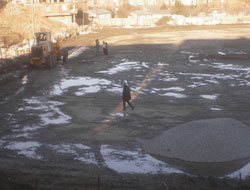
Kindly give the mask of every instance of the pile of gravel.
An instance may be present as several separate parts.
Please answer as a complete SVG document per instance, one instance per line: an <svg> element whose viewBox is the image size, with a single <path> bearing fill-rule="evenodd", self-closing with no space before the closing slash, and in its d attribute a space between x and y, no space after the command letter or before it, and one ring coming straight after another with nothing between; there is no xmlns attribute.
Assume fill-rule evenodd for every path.
<svg viewBox="0 0 250 190"><path fill-rule="evenodd" d="M234 119L228 118L217 118L215 119L199 120L186 123L165 131L160 135L148 141L143 143L143 148L149 153L166 157L172 158L176 158L187 161L200 162L222 162L236 160L245 158L250 157L250 128L241 122Z"/></svg>

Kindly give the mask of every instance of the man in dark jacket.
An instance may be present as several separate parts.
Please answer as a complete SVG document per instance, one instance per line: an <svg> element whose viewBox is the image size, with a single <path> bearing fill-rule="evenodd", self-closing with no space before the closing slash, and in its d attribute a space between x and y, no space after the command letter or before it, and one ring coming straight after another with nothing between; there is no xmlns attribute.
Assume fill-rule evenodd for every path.
<svg viewBox="0 0 250 190"><path fill-rule="evenodd" d="M128 83L124 82L123 89L122 97L123 101L123 109L125 112L126 108L126 102L127 102L129 106L130 106L133 111L134 107L134 105L133 107L129 101L131 100L131 98L130 89L127 84Z"/></svg>
<svg viewBox="0 0 250 190"><path fill-rule="evenodd" d="M99 40L97 38L95 42L96 42L96 56L100 55L99 54Z"/></svg>

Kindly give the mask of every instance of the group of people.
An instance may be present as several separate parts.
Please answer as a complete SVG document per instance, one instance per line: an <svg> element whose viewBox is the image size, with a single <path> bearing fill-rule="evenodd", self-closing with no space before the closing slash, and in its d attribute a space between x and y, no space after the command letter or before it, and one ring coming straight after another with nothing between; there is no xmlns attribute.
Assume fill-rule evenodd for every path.
<svg viewBox="0 0 250 190"><path fill-rule="evenodd" d="M103 40L102 48L103 46L103 51L104 55L108 55L108 43L104 41ZM99 54L99 52L100 44L98 39L96 39L95 43L96 41L96 56L100 55Z"/></svg>

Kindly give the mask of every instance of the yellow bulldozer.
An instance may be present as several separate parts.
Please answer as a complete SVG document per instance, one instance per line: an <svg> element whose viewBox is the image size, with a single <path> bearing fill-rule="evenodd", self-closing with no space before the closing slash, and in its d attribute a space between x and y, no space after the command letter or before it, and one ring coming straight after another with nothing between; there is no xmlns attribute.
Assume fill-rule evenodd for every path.
<svg viewBox="0 0 250 190"><path fill-rule="evenodd" d="M53 43L51 40L51 33L49 32L37 32L39 33L35 33L35 44L31 49L31 55L30 60L27 66L30 68L32 67L44 65L45 67L50 68L54 67L56 65L56 61L60 60L62 58L64 63L65 62L66 62L68 56L68 52L66 51L62 51L60 47L59 41L58 39L56 43Z"/></svg>

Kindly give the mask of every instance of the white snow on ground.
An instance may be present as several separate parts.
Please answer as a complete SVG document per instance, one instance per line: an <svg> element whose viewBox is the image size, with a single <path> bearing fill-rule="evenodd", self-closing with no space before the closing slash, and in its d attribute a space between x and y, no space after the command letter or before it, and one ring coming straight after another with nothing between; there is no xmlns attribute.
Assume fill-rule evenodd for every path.
<svg viewBox="0 0 250 190"><path fill-rule="evenodd" d="M173 77L169 77L167 78L161 79L162 81L167 82L176 81L180 79Z"/></svg>
<svg viewBox="0 0 250 190"><path fill-rule="evenodd" d="M216 74L212 75L214 74L198 73L184 73L180 72L176 74L187 76L198 77L206 78L207 80L208 78L211 79L222 79L227 80L231 79L234 80L235 78L239 78L240 76L240 74L226 74L222 73L220 74Z"/></svg>
<svg viewBox="0 0 250 190"><path fill-rule="evenodd" d="M248 54L246 52L242 51L230 51L227 53L231 54L229 53L233 54L244 55Z"/></svg>
<svg viewBox="0 0 250 190"><path fill-rule="evenodd" d="M199 96L205 99L212 100L216 100L218 96L218 94L215 94L211 95L201 95Z"/></svg>
<svg viewBox="0 0 250 190"><path fill-rule="evenodd" d="M189 60L189 62L193 63L197 63L201 61L199 60Z"/></svg>
<svg viewBox="0 0 250 190"><path fill-rule="evenodd" d="M101 145L100 151L102 155L106 165L111 169L112 169L119 173L134 173L145 174L149 173L153 174L180 173L184 173L180 171L179 171L156 159L147 154L143 153L141 149L138 149L134 151L122 150L114 148L108 145Z"/></svg>
<svg viewBox="0 0 250 190"><path fill-rule="evenodd" d="M204 86L208 85L208 83L200 82L193 82L192 84L187 87L190 87L192 88L200 86Z"/></svg>
<svg viewBox="0 0 250 190"><path fill-rule="evenodd" d="M34 141L24 142L20 142L12 141L14 142L9 142L8 145L5 146L5 149L15 150L19 151L17 152L19 155L23 155L27 157L27 158L38 159L42 159L42 156L36 153L37 148L38 148L42 145L39 143Z"/></svg>
<svg viewBox="0 0 250 190"><path fill-rule="evenodd" d="M191 59L194 58L193 54L192 56L191 54L188 58L188 61L192 63L197 63L201 61L197 59Z"/></svg>
<svg viewBox="0 0 250 190"><path fill-rule="evenodd" d="M165 63L160 63L159 61L158 65L161 66L169 66L169 64Z"/></svg>
<svg viewBox="0 0 250 190"><path fill-rule="evenodd" d="M62 81L58 84L54 85L52 93L54 95L61 95L65 92L70 88L72 87L76 87L81 86L76 93L76 95L84 95L88 93L96 93L100 91L102 87L103 86L111 84L111 81L104 79L95 78L87 77L76 77L78 78L66 79Z"/></svg>
<svg viewBox="0 0 250 190"><path fill-rule="evenodd" d="M168 96L178 98L184 98L188 97L184 94L178 93L169 92L164 94L158 94L161 96Z"/></svg>
<svg viewBox="0 0 250 190"><path fill-rule="evenodd" d="M80 161L84 163L85 164L98 164L94 154L93 152L88 152L92 149L90 147L82 144L58 144L56 145L48 145L50 148L56 152L66 154L73 154L74 158L75 156L74 160Z"/></svg>
<svg viewBox="0 0 250 190"><path fill-rule="evenodd" d="M112 116L116 116L123 117L124 115L124 113L122 112L119 112L111 114Z"/></svg>
<svg viewBox="0 0 250 190"><path fill-rule="evenodd" d="M77 149L85 150L89 150L91 148L85 145L79 144L59 144L57 145L47 145L55 151L61 153L76 154L77 154Z"/></svg>
<svg viewBox="0 0 250 190"><path fill-rule="evenodd" d="M127 71L134 69L141 69L141 68L143 65L138 62L123 62L125 63L121 63L112 68L111 68L106 71L99 71L95 73L102 73L111 75L116 74L120 72Z"/></svg>
<svg viewBox="0 0 250 190"><path fill-rule="evenodd" d="M31 132L36 131L41 128L40 126L32 125L30 126L25 126L21 129L15 129L11 131L16 132L20 132L18 131L23 132Z"/></svg>
<svg viewBox="0 0 250 190"><path fill-rule="evenodd" d="M39 116L42 123L46 125L53 124L65 124L70 122L71 118L71 117L62 112L57 106L64 105L64 103L56 101L48 101L45 99L34 97L31 98L22 100L29 106L24 106L24 108L19 108L18 111L27 111L32 115ZM40 114L37 114L37 110L39 110L43 113Z"/></svg>
<svg viewBox="0 0 250 190"><path fill-rule="evenodd" d="M213 67L216 68L218 68L222 70L226 70L241 71L250 71L250 67L248 67L244 68L243 66L234 64L230 64L218 63L213 63Z"/></svg>
<svg viewBox="0 0 250 190"><path fill-rule="evenodd" d="M57 106L62 105L64 104L62 103L53 101L49 101L48 104L49 109L50 107L50 112L44 113L45 114L40 114L40 117L42 121L45 125L54 124L65 124L70 122L71 118L71 117L63 113Z"/></svg>
<svg viewBox="0 0 250 190"><path fill-rule="evenodd" d="M226 176L226 177L233 178L239 178L241 173L241 178L244 179L245 179L250 176L250 163L249 163L240 169Z"/></svg>
<svg viewBox="0 0 250 190"><path fill-rule="evenodd" d="M49 147L53 149L55 151L59 153L72 154L76 154L76 152L73 148L72 150L72 145L66 144L60 144L58 145L49 145Z"/></svg>
<svg viewBox="0 0 250 190"><path fill-rule="evenodd" d="M70 59L78 56L82 53L88 49L88 47L84 46L78 46L68 52L68 59Z"/></svg>
<svg viewBox="0 0 250 190"><path fill-rule="evenodd" d="M219 84L219 82L215 80L205 80L205 82L206 82L214 84Z"/></svg>
<svg viewBox="0 0 250 190"><path fill-rule="evenodd" d="M196 55L200 53L192 52L182 51L179 53L186 54L196 54Z"/></svg>
<svg viewBox="0 0 250 190"><path fill-rule="evenodd" d="M164 89L164 90L170 91L181 92L185 91L185 89L180 87L172 87Z"/></svg>
<svg viewBox="0 0 250 190"><path fill-rule="evenodd" d="M200 80L204 78L197 76L189 78L192 80L199 79Z"/></svg>
<svg viewBox="0 0 250 190"><path fill-rule="evenodd" d="M210 109L214 111L221 111L222 109L218 107L211 107Z"/></svg>
<svg viewBox="0 0 250 190"><path fill-rule="evenodd" d="M62 89L66 89L70 87L77 86L81 86L85 85L87 86L91 86L99 84L102 85L109 85L111 82L105 79L101 79L88 77L79 77L77 78L69 79L62 82L61 83L60 85Z"/></svg>
<svg viewBox="0 0 250 190"><path fill-rule="evenodd" d="M185 89L180 87L171 87L169 88L152 88L151 92L168 91L181 92L185 91Z"/></svg>
<svg viewBox="0 0 250 190"><path fill-rule="evenodd" d="M135 77L141 78L145 76L142 75L136 75ZM250 79L250 76L249 77Z"/></svg>
<svg viewBox="0 0 250 190"><path fill-rule="evenodd" d="M86 94L92 93L96 93L100 91L101 89L101 87L97 85L93 86L95 85L92 86L84 87L78 89L78 92L75 93L75 95L80 96L82 96Z"/></svg>
<svg viewBox="0 0 250 190"><path fill-rule="evenodd" d="M142 66L146 68L150 68L148 65L148 63L142 62Z"/></svg>
<svg viewBox="0 0 250 190"><path fill-rule="evenodd" d="M37 135L37 130L41 128L41 126L34 125L26 126L16 125L12 130L12 134L8 135L3 137L3 139L9 140L12 139L12 140L18 138L23 137L27 139L31 139L36 133Z"/></svg>
<svg viewBox="0 0 250 190"><path fill-rule="evenodd" d="M114 85L110 88L105 89L109 92L120 94L121 94L123 89L122 85L116 84L112 84Z"/></svg>
<svg viewBox="0 0 250 190"><path fill-rule="evenodd" d="M226 53L219 51L216 52L221 55L226 55Z"/></svg>
<svg viewBox="0 0 250 190"><path fill-rule="evenodd" d="M145 62L139 63L141 62L136 62L124 60L125 62L119 64L114 67L109 69L105 71L99 71L95 73L99 73L107 74L111 75L116 74L120 72L128 71L133 69L134 70L140 70L144 67L145 68L151 68L147 65L150 64Z"/></svg>
<svg viewBox="0 0 250 190"><path fill-rule="evenodd" d="M178 81L179 80L176 76L171 74L167 71L162 71L164 72L161 72L157 75L162 76L164 77L159 77L158 80L160 81L169 82L174 81Z"/></svg>
<svg viewBox="0 0 250 190"><path fill-rule="evenodd" d="M86 164L93 164L98 165L97 161L95 157L94 153L90 152L85 152L87 153L81 154L74 159L75 160L80 161Z"/></svg>
<svg viewBox="0 0 250 190"><path fill-rule="evenodd" d="M86 150L90 150L91 148L89 146L81 144L73 144L75 147L81 149Z"/></svg>
<svg viewBox="0 0 250 190"><path fill-rule="evenodd" d="M5 142L5 141L0 139L0 148Z"/></svg>
<svg viewBox="0 0 250 190"><path fill-rule="evenodd" d="M40 116L42 123L46 125L53 124L65 124L70 123L71 117L67 115L62 112L61 112L59 108L54 107L54 112L52 113L53 112L48 113L40 114Z"/></svg>
<svg viewBox="0 0 250 190"><path fill-rule="evenodd" d="M29 140L32 136L32 134L28 133L21 133L23 134L12 135L16 138L24 137L28 139L29 137Z"/></svg>

